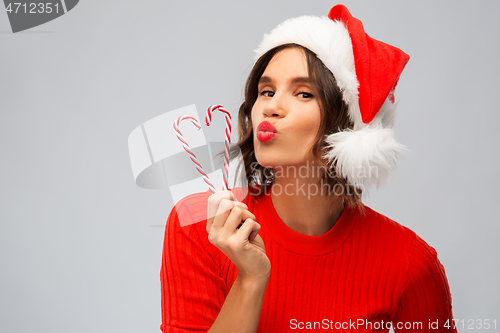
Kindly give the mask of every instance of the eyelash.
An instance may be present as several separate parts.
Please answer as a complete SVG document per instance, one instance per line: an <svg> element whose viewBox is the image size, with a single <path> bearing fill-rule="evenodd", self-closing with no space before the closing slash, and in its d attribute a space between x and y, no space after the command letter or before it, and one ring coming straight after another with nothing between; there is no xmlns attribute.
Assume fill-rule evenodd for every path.
<svg viewBox="0 0 500 333"><path fill-rule="evenodd" d="M299 95L303 94L305 96L302 98L310 98L314 97L311 93L305 92L301 92L297 95Z"/></svg>
<svg viewBox="0 0 500 333"><path fill-rule="evenodd" d="M303 98L307 98L306 99L314 97L311 93L305 92L299 92L298 95L304 95ZM267 96L268 93L274 94L274 92L269 90L265 90L260 92L260 95L267 97L273 97L271 96Z"/></svg>
<svg viewBox="0 0 500 333"><path fill-rule="evenodd" d="M274 94L275 93L269 90L264 90L260 92L260 95L267 97L271 97L269 96L265 95L268 93Z"/></svg>

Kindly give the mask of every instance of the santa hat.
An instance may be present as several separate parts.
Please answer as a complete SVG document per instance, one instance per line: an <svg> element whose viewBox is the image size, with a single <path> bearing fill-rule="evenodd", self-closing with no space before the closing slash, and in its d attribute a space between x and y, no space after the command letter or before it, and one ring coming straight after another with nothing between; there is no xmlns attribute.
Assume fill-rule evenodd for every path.
<svg viewBox="0 0 500 333"><path fill-rule="evenodd" d="M348 107L349 116L354 125L353 129L346 130L327 135L326 139L327 147L324 156L332 166L335 165L337 174L347 179L348 183L364 189L374 185L380 186L396 166L397 157L406 148L395 140L392 128L395 110L394 90L400 75L410 57L397 48L372 38L365 33L362 22L351 15L344 5L336 5L330 11L328 17L304 16L287 20L265 35L263 40L255 52L257 59L272 48L285 44L294 43L311 50L333 74L342 93L343 99Z"/></svg>

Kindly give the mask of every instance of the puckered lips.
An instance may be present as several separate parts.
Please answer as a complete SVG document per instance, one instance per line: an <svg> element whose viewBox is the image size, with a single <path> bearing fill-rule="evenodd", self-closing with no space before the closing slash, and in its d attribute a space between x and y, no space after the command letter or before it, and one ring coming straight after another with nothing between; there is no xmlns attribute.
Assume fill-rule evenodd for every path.
<svg viewBox="0 0 500 333"><path fill-rule="evenodd" d="M257 139L261 142L267 142L269 141L276 135L277 131L275 127L269 122L267 121L263 121L258 125L256 135Z"/></svg>

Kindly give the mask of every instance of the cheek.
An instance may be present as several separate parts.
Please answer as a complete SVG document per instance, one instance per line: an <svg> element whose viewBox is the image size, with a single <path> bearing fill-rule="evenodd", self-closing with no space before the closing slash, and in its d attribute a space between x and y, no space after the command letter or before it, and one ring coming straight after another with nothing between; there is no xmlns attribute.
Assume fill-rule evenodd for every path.
<svg viewBox="0 0 500 333"><path fill-rule="evenodd" d="M317 135L320 129L321 121L321 116L318 114L314 114L309 117L305 118L307 117L302 118L300 122L301 126L301 133L303 137L308 139L310 141L315 141Z"/></svg>
<svg viewBox="0 0 500 333"><path fill-rule="evenodd" d="M256 127L257 117L254 115L256 115L256 111L255 104L254 105L252 108L250 115L250 121L252 125L253 129L257 128Z"/></svg>

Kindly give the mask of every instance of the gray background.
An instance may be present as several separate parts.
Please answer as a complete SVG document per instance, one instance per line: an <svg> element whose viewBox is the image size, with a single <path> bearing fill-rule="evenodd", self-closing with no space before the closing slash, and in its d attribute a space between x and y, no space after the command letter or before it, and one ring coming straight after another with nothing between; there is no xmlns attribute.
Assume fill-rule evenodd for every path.
<svg viewBox="0 0 500 333"><path fill-rule="evenodd" d="M72 11L55 20L22 33L11 34L6 12L0 13L0 153L0 332L158 332L161 319L159 274L164 224L172 204L168 190L144 190L134 185L126 141L130 132L142 123L165 112L195 103L202 118L206 107L220 102L235 115L242 96L242 86L252 64L254 50L263 34L287 18L305 14L326 15L333 1L273 1L221 2L195 1L87 1L81 1ZM384 188L372 192L367 204L415 231L437 250L447 273L453 297L454 314L457 319L495 319L500 327L498 191L498 146L500 54L500 1L392 1L345 1L352 14L362 20L369 35L404 49L412 57L400 80L396 96L400 101L396 130L397 138L412 150L402 161L396 174ZM220 141L224 128L221 116L205 131L210 141Z"/></svg>

